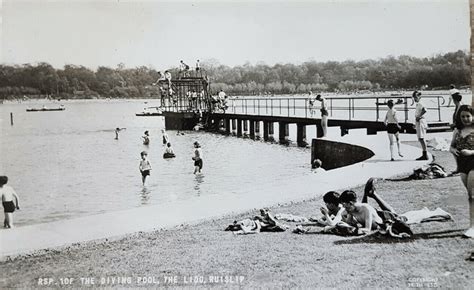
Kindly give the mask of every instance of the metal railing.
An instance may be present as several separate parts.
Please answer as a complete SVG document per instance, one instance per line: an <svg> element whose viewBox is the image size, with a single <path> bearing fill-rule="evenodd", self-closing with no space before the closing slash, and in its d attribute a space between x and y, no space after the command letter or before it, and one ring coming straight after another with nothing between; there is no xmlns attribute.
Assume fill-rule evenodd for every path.
<svg viewBox="0 0 474 290"><path fill-rule="evenodd" d="M302 117L306 118L319 117L320 113L316 112L322 108L319 104L311 106L308 98L297 97L289 98L268 98L263 97L257 98L230 98L228 102L228 107L227 113L231 113L247 115L266 115L275 116ZM340 118L351 120L356 117L356 112L372 111L376 112L372 118L379 122L384 116L380 113L388 110L387 101L392 99L398 112L403 112L404 122L408 122L409 118L409 112L414 110L415 102L411 96L382 96L380 97L326 97L326 108L332 118L338 112L347 112L343 114L338 114ZM421 101L428 112L436 112L437 117L437 121L442 121L442 112L441 108L445 103L444 97L439 95L424 95ZM365 120L370 115L364 114Z"/></svg>

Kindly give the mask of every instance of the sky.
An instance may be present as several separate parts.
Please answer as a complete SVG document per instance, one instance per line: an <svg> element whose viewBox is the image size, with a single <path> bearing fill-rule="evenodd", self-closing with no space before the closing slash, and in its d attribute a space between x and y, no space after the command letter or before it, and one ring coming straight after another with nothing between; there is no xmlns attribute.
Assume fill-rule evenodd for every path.
<svg viewBox="0 0 474 290"><path fill-rule="evenodd" d="M423 57L459 50L468 51L470 46L469 0L440 0L436 1L418 0L401 0L357 1L353 0L323 1L195 1L182 1L166 2L162 1L72 0L37 0L33 1L15 0L0 0L1 29L0 34L0 62L6 64L17 64L47 62L59 69L66 64L82 65L94 69L100 66L116 67L121 62L127 67L149 66L159 70L176 67L181 59L192 66L198 58L203 61L214 60L229 66L263 63L270 65L278 63L292 63L297 64L307 61L334 61L374 59L392 56L407 55Z"/></svg>

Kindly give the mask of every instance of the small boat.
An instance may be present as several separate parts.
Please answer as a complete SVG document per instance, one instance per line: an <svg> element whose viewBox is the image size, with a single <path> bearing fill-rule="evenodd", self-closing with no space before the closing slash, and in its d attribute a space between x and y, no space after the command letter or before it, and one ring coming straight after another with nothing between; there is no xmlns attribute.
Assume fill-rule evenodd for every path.
<svg viewBox="0 0 474 290"><path fill-rule="evenodd" d="M54 108L49 108L45 107L41 108L27 108L26 111L29 112L35 112L52 111L64 111L65 109L65 107L61 106L60 107Z"/></svg>
<svg viewBox="0 0 474 290"><path fill-rule="evenodd" d="M158 107L146 107L142 112L138 113L136 113L136 116L162 116L162 110Z"/></svg>

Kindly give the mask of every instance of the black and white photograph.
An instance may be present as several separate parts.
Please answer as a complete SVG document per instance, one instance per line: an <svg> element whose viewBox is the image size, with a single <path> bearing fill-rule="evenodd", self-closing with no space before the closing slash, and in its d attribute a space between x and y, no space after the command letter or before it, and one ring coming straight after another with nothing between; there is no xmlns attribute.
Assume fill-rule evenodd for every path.
<svg viewBox="0 0 474 290"><path fill-rule="evenodd" d="M404 288L469 289L474 282L474 135L472 85L474 2L467 0L313 0L298 1L238 0L0 0L0 192L4 215L0 235L0 289L100 288L247 289L329 288L341 289Z"/></svg>

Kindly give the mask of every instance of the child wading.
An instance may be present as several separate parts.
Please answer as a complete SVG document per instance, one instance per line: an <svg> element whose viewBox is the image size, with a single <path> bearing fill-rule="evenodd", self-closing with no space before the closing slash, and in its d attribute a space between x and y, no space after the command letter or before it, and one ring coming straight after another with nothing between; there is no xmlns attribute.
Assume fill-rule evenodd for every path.
<svg viewBox="0 0 474 290"><path fill-rule="evenodd" d="M195 143L194 141L194 146L195 150L194 151L194 157L192 157L192 160L194 160L194 164L195 168L194 170L194 174L201 173L201 170L203 166L202 153L200 144L196 141Z"/></svg>
<svg viewBox="0 0 474 290"><path fill-rule="evenodd" d="M147 158L147 153L146 151L142 151L141 154L141 158L142 158L140 162L139 169L141 173L142 177L142 184L145 185L146 177L150 175L151 167L151 165Z"/></svg>
<svg viewBox="0 0 474 290"><path fill-rule="evenodd" d="M145 145L149 145L150 142L149 133L150 132L146 131L144 132L144 136L142 136L143 140L143 144Z"/></svg>
<svg viewBox="0 0 474 290"><path fill-rule="evenodd" d="M403 157L402 153L401 155L400 147L399 132L401 128L398 122L398 120L396 114L396 110L394 109L394 105L393 100L388 100L387 105L389 108L386 115L384 123L387 128L388 138L389 136L390 145L391 161L394 161L394 152L395 140L393 139L396 139L398 154L401 157Z"/></svg>
<svg viewBox="0 0 474 290"><path fill-rule="evenodd" d="M5 215L4 224L4 228L13 228L13 213L15 209L19 209L19 200L18 196L12 187L6 185L8 181L8 176L0 176L0 192ZM13 201L15 198L15 202Z"/></svg>

